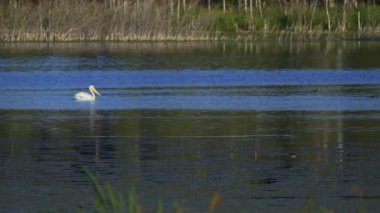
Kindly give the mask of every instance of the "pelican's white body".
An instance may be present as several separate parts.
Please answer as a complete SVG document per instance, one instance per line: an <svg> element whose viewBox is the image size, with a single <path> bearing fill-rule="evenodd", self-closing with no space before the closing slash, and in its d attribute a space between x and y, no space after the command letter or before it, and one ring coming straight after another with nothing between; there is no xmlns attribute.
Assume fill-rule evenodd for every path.
<svg viewBox="0 0 380 213"><path fill-rule="evenodd" d="M89 88L90 93L84 92L80 92L76 93L74 97L75 97L76 100L81 101L95 101L96 97L95 94L100 96L100 94L95 88L93 85L90 85Z"/></svg>

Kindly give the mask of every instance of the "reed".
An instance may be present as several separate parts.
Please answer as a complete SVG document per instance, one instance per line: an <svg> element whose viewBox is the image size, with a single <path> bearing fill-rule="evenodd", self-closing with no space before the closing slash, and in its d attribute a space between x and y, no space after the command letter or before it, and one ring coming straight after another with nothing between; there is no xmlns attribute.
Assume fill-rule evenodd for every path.
<svg viewBox="0 0 380 213"><path fill-rule="evenodd" d="M142 212L141 206L138 203L136 189L135 185L132 185L128 193L128 204L127 202L128 209L126 206L124 197L119 193L115 192L108 181L105 181L105 183L101 183L97 177L89 170L85 168L85 172L90 181L91 184L95 191L96 196L93 203L95 208L96 212L102 213L111 212L116 213L121 212L137 213ZM208 212L211 213L215 212L215 209L219 206L221 201L221 197L219 193L215 193L212 198L210 204ZM184 212L184 209L180 203L177 200L173 205L173 212ZM157 213L163 213L165 209L162 200L158 200L156 210ZM77 213L87 212L88 208L87 210L82 204L81 207L77 209Z"/></svg>
<svg viewBox="0 0 380 213"><path fill-rule="evenodd" d="M124 200L125 200L122 195L115 192L114 191L109 182L105 182L105 184L101 185L98 180L93 173L88 170L85 170L86 175L88 176L92 185L95 190L96 194L96 198L94 200L94 204L96 211L100 213L113 212L126 212L126 206ZM133 213L137 212L136 209L136 193L133 186L129 194L129 212ZM78 212L82 212L79 209ZM84 213L84 209L83 210Z"/></svg>
<svg viewBox="0 0 380 213"><path fill-rule="evenodd" d="M11 0L0 2L0 41L82 41L101 40L124 41L147 41L154 40L158 41L179 40L211 40L248 38L244 35L251 33L285 32L296 33L343 33L347 32L370 33L380 33L380 6L374 3L350 5L342 4L329 5L330 0L320 1L283 1L257 0L255 5L252 5L254 1L246 1L243 7L241 1L229 1L221 7L221 1L211 1L215 4L203 4L202 1L166 0L157 1L153 0L112 0L106 1L72 0L33 1L29 0Z"/></svg>
<svg viewBox="0 0 380 213"><path fill-rule="evenodd" d="M94 205L96 212L103 213L111 212L116 213L121 212L138 213L142 212L142 206L138 203L136 189L135 185L132 185L128 193L128 208L126 207L125 200L121 194L114 191L109 182L101 183L97 177L89 170L85 168L85 172L90 181L91 184L95 191L96 196L94 200ZM317 203L316 199L312 196L307 196L307 198L301 209L303 213L304 212L322 212L320 213L329 212L334 212L334 209L327 208L326 206ZM219 211L222 200L222 198L219 192L215 192L211 198L208 208L208 210L203 212L213 213ZM359 186L353 185L355 186L351 186L351 193L359 199L362 199L364 193L362 188ZM175 213L187 212L188 209L184 208L177 200L173 204L173 208L168 212L177 212ZM160 213L166 212L163 204L162 200L158 200L157 205L155 212ZM81 208L77 208L77 213L83 213L88 211L82 204ZM358 210L361 212L365 212L365 206L360 205ZM234 209L238 212L243 209Z"/></svg>
<svg viewBox="0 0 380 213"><path fill-rule="evenodd" d="M175 19L168 6L164 5L159 5L156 1L150 0L142 1L138 4L126 1L123 5L110 6L108 1L85 1L63 0L61 1L40 1L39 5L32 2L24 1L13 4L0 3L2 9L0 23L0 39L7 41L63 41L86 40L121 40L125 41L132 40L189 40L206 39L206 34L201 32L205 31L197 18L196 10L192 5L188 5L186 15L181 16L179 20Z"/></svg>

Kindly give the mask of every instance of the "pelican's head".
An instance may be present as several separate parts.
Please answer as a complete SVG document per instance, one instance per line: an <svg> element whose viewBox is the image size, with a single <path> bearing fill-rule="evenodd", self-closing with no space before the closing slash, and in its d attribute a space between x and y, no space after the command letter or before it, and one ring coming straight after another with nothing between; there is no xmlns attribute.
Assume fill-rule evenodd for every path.
<svg viewBox="0 0 380 213"><path fill-rule="evenodd" d="M100 94L95 88L93 85L90 85L89 88L89 90L93 92L99 96L100 96Z"/></svg>

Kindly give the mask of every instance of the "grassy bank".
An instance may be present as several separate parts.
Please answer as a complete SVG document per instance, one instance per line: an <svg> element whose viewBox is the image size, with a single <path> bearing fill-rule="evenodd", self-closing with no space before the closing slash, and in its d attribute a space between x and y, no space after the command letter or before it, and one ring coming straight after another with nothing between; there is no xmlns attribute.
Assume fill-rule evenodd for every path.
<svg viewBox="0 0 380 213"><path fill-rule="evenodd" d="M227 1L227 4L221 4L222 1L210 1L215 3L207 5L206 1L172 0L114 0L106 1L72 0L49 1L39 0L10 0L0 2L0 41L45 41L112 40L118 41L141 40L204 40L234 38L247 38L256 33L302 33L306 34L339 33L380 33L380 6L374 3L350 4L342 3L331 4L332 0L316 1L293 1L235 0Z"/></svg>

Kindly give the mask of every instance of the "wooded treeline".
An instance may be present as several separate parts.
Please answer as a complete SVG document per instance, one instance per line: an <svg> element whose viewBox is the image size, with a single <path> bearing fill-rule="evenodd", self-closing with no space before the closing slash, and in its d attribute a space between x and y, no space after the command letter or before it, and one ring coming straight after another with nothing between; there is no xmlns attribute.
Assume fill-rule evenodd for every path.
<svg viewBox="0 0 380 213"><path fill-rule="evenodd" d="M0 2L0 40L10 41L21 40L126 40L201 40L245 37L257 32L333 33L357 32L380 33L380 0L5 0Z"/></svg>

